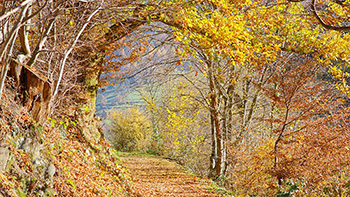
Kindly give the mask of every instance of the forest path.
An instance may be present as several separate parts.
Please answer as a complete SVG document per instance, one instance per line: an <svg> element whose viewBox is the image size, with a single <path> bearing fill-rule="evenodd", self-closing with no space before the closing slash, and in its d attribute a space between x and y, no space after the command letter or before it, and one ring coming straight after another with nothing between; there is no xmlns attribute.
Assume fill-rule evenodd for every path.
<svg viewBox="0 0 350 197"><path fill-rule="evenodd" d="M129 170L133 180L132 187L136 197L161 197L165 196L184 197L214 197L225 196L212 191L208 190L208 181L197 177L188 173L181 169L181 166L175 163L155 156L143 155L121 155L122 166Z"/></svg>

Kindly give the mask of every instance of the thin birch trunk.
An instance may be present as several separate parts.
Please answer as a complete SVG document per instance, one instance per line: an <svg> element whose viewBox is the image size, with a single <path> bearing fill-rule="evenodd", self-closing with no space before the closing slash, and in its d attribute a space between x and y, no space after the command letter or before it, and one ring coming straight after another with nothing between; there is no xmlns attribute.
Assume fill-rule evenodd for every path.
<svg viewBox="0 0 350 197"><path fill-rule="evenodd" d="M9 67L9 65L11 60L11 56L13 48L18 32L19 29L23 23L23 20L26 14L27 10L30 5L31 4L26 4L26 5L23 9L16 24L12 29L11 32L3 46L2 46L0 50L1 52L0 59L2 59L4 63L6 64L2 66L0 82L0 101L4 87L5 81ZM6 57L5 54L7 52L7 48L10 47L10 48L8 51L7 58L4 57Z"/></svg>

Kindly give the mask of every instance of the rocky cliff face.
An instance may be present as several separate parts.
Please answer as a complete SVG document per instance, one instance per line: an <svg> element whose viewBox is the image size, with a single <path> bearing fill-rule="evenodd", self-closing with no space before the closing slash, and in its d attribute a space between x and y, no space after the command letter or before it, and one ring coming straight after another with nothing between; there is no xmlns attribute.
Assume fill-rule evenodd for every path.
<svg viewBox="0 0 350 197"><path fill-rule="evenodd" d="M45 148L44 137L42 131L42 127L38 127L27 112L26 108L21 106L22 104L15 100L17 92L15 88L13 88L12 84L7 84L5 95L1 101L0 106L0 169L0 178L1 184L0 193L4 196L13 196L30 193L34 192L39 195L48 195L52 194L52 190L53 176L55 175L56 171L55 165L50 161L50 157L45 152Z"/></svg>

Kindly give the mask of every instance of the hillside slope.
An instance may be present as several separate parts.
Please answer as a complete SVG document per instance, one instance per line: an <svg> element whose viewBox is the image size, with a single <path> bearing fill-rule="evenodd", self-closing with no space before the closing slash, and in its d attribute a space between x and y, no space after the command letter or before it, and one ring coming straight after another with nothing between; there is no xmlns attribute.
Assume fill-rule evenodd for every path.
<svg viewBox="0 0 350 197"><path fill-rule="evenodd" d="M42 127L37 125L18 101L14 100L16 92L9 83L5 93L0 102L0 196L130 196L129 178L125 171L118 163L118 158L109 144L102 139L98 144L92 144L87 142L82 136L75 122L67 118L52 118Z"/></svg>

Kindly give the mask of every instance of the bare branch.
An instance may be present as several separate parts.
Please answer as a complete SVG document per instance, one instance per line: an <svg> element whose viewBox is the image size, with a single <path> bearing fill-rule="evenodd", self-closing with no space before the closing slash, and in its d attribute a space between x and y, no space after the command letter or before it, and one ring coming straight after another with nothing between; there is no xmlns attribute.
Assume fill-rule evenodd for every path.
<svg viewBox="0 0 350 197"><path fill-rule="evenodd" d="M25 55L30 55L31 53L28 37L28 30L29 30L28 26L24 25L23 24L20 30L19 35L22 50ZM27 16L31 15L31 8L28 8L26 15ZM26 24L30 23L30 20L29 20L25 22ZM30 5L31 5L31 3L27 4Z"/></svg>
<svg viewBox="0 0 350 197"><path fill-rule="evenodd" d="M37 58L37 57L42 50L43 47L52 28L57 16L55 15L50 21L40 41L36 47L31 57L31 58L28 63L28 66L32 66L35 62Z"/></svg>
<svg viewBox="0 0 350 197"><path fill-rule="evenodd" d="M18 32L19 29L23 23L23 20L27 11L29 4L27 4L23 9L15 25L12 29L10 34L3 46L0 50L1 52L0 59L2 60L8 47L10 46L10 48L8 52L7 58L3 58L5 63L2 67L1 73L0 90L0 100L2 94L5 81L6 78L9 65L9 60L10 62L11 56L10 58L13 48Z"/></svg>
<svg viewBox="0 0 350 197"><path fill-rule="evenodd" d="M69 55L72 51L74 47L79 39L81 35L89 23L93 16L97 14L98 12L102 7L103 1L102 2L100 7L99 7L89 16L87 20L83 26L80 30L75 38L75 39L72 44L69 48L65 53L64 57L61 64L59 75L59 77L56 83L56 84L53 96L52 95L52 99L57 95L59 86L62 79L63 73L65 66L66 61Z"/></svg>
<svg viewBox="0 0 350 197"><path fill-rule="evenodd" d="M35 0L27 0L25 1L19 5L19 6L12 10L4 14L5 15L0 16L0 21L1 21L13 14L19 10L24 6L34 1Z"/></svg>

